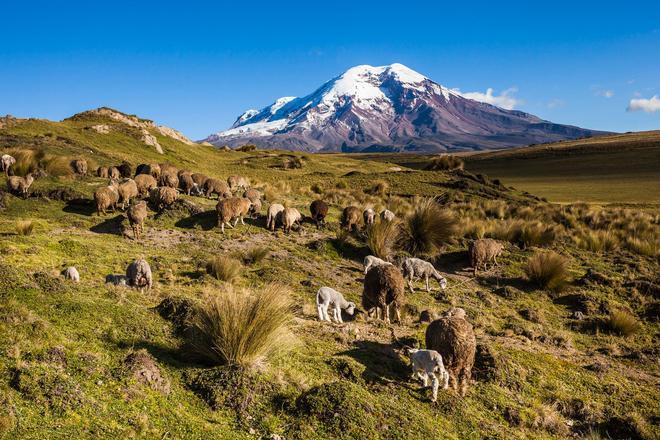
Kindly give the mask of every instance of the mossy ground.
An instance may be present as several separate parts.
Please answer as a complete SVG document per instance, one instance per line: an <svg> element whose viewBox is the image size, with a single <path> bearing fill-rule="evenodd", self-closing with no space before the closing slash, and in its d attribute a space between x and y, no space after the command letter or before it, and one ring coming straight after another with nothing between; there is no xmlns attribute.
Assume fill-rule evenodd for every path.
<svg viewBox="0 0 660 440"><path fill-rule="evenodd" d="M363 275L361 260L369 252L360 236L337 239L340 210L349 203L375 203L403 210L414 196L443 196L451 209L465 209L463 203L499 198L512 205L536 206L541 202L520 192L473 179L469 174L415 171L385 161L357 160L345 155L303 155L303 168L287 170L278 167L281 152L218 152L207 146L188 146L160 136L164 157L137 142L128 128L104 136L84 129L91 121L47 122L34 120L0 131L1 139L18 139L49 149L49 153L92 158L101 165L169 160L177 166L225 178L229 174L245 174L275 200L286 201L307 215L309 203L322 192L332 201L328 228L319 232L309 223L290 235L265 231L263 218L220 234L212 213L191 216L184 208L149 217L140 243L122 234L122 212L98 218L89 204L34 197L23 200L10 196L7 210L0 212L0 433L8 438L128 437L163 438L239 438L280 434L287 438L353 437L358 438L561 438L593 432L616 437L657 438L659 406L657 348L659 324L646 313L658 295L633 286L636 279L657 283L658 258L635 255L623 249L601 255L578 248L568 239L558 238L549 246L570 257L572 284L562 293L543 292L525 282L523 266L536 249L509 245L498 267L473 278L466 257L467 239L459 238L446 247L435 263L450 280L446 294L425 293L418 282L415 294L408 293L404 323L390 326L367 320L362 313L342 326L317 322L314 295L320 285L331 285L359 304ZM199 301L204 291L222 289L223 283L205 274L206 259L217 254L239 255L254 246L267 247L271 254L256 264L245 266L235 285L257 287L274 280L291 286L298 304L292 328L297 340L291 351L256 371L211 368L190 361L175 320L165 319L156 307L169 296ZM464 307L474 325L479 343L488 347L495 360L493 373L473 383L465 399L444 391L434 405L427 391L411 380L400 347L424 339L425 324L417 323L418 311L442 312L452 305ZM141 348L152 355L171 385L169 395L150 388L121 373L126 355ZM150 262L156 282L154 290L143 292L104 284L106 274L123 274L128 263L142 255ZM607 334L598 325L611 309L626 308L641 318L641 331L628 338ZM72 187L88 200L103 179L38 178L32 191L44 194L55 188ZM392 197L374 198L362 193L377 180L388 181ZM58 273L69 264L78 267L82 281L75 285L60 278ZM16 235L15 222L29 218L36 223L32 235ZM214 210L215 201L184 197L208 211ZM587 309L585 320L574 319L575 308ZM585 277L589 268L602 275Z"/></svg>

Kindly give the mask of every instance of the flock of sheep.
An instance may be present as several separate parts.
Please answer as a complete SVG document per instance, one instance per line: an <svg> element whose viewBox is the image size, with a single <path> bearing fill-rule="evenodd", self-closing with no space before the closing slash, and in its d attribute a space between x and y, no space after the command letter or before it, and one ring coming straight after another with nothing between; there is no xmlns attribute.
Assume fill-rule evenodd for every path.
<svg viewBox="0 0 660 440"><path fill-rule="evenodd" d="M262 208L261 192L250 187L249 181L241 176L230 176L226 182L203 174L178 169L169 164L140 164L133 175L130 165L124 163L118 166L100 167L95 171L98 177L110 179L109 183L93 192L97 215L102 215L120 205L125 210L135 238L139 240L148 211L146 201L138 199L148 197L153 207L160 211L172 205L177 199L180 192L192 195L211 197L215 194L219 200L216 207L218 225L224 234L224 226L233 228L246 217L258 216ZM422 378L425 388L430 378L435 402L440 383L444 389L451 386L464 394L469 380L476 350L476 342L473 330L462 308L453 308L429 325L426 332L426 349L408 349L414 377ZM430 262L417 258L406 258L396 264L370 255L364 259L364 278L361 306L368 314L389 323L391 311L400 323L400 308L404 303L406 282L412 293L414 279L424 279L427 292L430 292L429 279L437 280L442 291L447 287L447 281ZM319 320L331 321L328 310L337 323L342 323L342 310L352 316L357 305L346 300L341 293L329 287L321 287L315 295ZM147 260L139 259L128 265L125 275L107 275L106 283L150 289L153 284L152 272ZM267 209L266 228L272 231L281 226L286 234L304 218L296 208L272 202ZM471 243L469 254L474 272L490 263L497 264L497 256L502 252L503 246L495 240L483 239ZM367 226L375 223L377 214L373 209L361 210L353 205L344 209L341 216L341 227L351 231L363 224ZM16 162L10 155L3 155L0 160L7 177L9 190L16 195L25 196L34 179L31 174L25 177L9 176L9 170ZM312 221L319 228L324 227L329 205L322 200L314 200L309 207ZM85 176L88 172L86 160L78 159L71 163L74 173ZM65 278L78 282L81 277L74 266L63 271ZM386 209L379 214L382 221L393 221L396 214Z"/></svg>

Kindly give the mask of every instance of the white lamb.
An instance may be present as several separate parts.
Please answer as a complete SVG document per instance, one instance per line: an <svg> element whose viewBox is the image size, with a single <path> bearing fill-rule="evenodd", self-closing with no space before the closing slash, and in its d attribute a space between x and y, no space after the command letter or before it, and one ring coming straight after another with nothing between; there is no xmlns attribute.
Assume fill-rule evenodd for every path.
<svg viewBox="0 0 660 440"><path fill-rule="evenodd" d="M80 276L78 270L74 267L68 267L68 268L64 270L63 274L65 279L67 279L77 283L80 282Z"/></svg>
<svg viewBox="0 0 660 440"><path fill-rule="evenodd" d="M10 155L8 154L3 154L0 159L0 165L2 172L3 170L8 177L9 174L9 169L16 163L16 159Z"/></svg>
<svg viewBox="0 0 660 440"><path fill-rule="evenodd" d="M270 205L267 212L267 223L266 227L272 231L275 231L276 223L278 218L278 214L285 209L283 205L275 203Z"/></svg>
<svg viewBox="0 0 660 440"><path fill-rule="evenodd" d="M441 355L436 350L416 349L409 349L412 371L412 379L414 380L418 378L422 380L424 387L428 387L428 379L431 378L432 388L432 400L434 403L437 399L437 395L440 382L442 382L442 388L447 389L449 385L449 372L445 369Z"/></svg>
<svg viewBox="0 0 660 440"><path fill-rule="evenodd" d="M396 217L396 215L391 211L388 209L384 209L380 214L381 219L384 221L394 221Z"/></svg>
<svg viewBox="0 0 660 440"><path fill-rule="evenodd" d="M329 287L321 287L318 291L316 296L317 308L320 320L332 322L328 314L328 308L332 306L334 320L338 323L342 323L341 310L343 309L350 315L354 315L355 304L345 300L342 294Z"/></svg>
<svg viewBox="0 0 660 440"><path fill-rule="evenodd" d="M368 273L369 269L376 266L387 265L392 265L392 263L388 262L377 257L372 255L365 257L363 262L364 266L364 272L365 276Z"/></svg>
<svg viewBox="0 0 660 440"><path fill-rule="evenodd" d="M438 280L441 289L445 290L447 286L447 281L434 267L431 263L417 258L406 258L403 263L403 274L407 281L410 289L414 294L413 280L418 279L423 277L425 280L426 288L427 292L430 292L429 282L429 278L432 277Z"/></svg>

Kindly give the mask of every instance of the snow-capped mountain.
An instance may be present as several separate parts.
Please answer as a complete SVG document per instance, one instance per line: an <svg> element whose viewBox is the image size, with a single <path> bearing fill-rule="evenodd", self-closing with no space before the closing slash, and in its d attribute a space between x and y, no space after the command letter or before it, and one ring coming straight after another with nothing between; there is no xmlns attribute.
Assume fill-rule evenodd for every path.
<svg viewBox="0 0 660 440"><path fill-rule="evenodd" d="M230 129L216 133L204 140L216 145L236 146L250 143L260 147L310 151L442 151L494 149L597 135L601 132L552 123L521 111L507 110L463 97L460 93L439 84L401 64L377 67L365 65L353 67L305 97L283 97L261 110L248 110L239 117Z"/></svg>

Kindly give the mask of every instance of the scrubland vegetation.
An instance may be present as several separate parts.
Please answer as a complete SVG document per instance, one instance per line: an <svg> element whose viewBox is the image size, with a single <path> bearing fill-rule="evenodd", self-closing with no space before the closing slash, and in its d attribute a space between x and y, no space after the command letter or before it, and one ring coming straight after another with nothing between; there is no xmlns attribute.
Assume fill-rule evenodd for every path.
<svg viewBox="0 0 660 440"><path fill-rule="evenodd" d="M37 174L26 198L3 194L0 225L0 435L8 438L89 437L187 438L581 438L658 438L658 305L659 215L656 205L609 206L581 203L552 204L497 180L454 167L427 171L408 167L383 157L295 154L279 151L217 151L205 145L187 145L155 133L165 154L141 144L134 128L101 118L92 120L77 118L60 123L27 119L0 131L0 150L16 156L15 175ZM150 207L141 238L134 237L122 209L98 216L93 201L93 191L109 182L94 175L95 166L116 166L122 163L164 163L224 180L230 175L246 176L263 195L263 209L222 234L217 226L216 199L182 194L161 212ZM387 325L360 310L339 324L318 321L314 297L320 286L331 286L359 305L364 281L362 261L369 254L397 263L401 257L417 256L431 262L447 280L447 289L406 291L401 322ZM411 377L405 347L424 347L427 323L453 307L463 307L476 335L476 359L466 396L440 389L436 403ZM265 212L276 202L310 216L309 204L319 198L331 207L324 228L305 218L288 233L265 229ZM136 258L145 258L153 271L154 288L142 291L106 282L106 276L121 274ZM392 211L397 218L348 231L338 226L342 210L348 206ZM473 275L467 248L479 238L493 238L505 247L497 262ZM76 158L86 158L90 172L81 177L69 164ZM78 267L80 283L65 280L60 273L69 266ZM90 131L87 126L104 123L113 128L107 135ZM284 166L286 160L303 166Z"/></svg>

